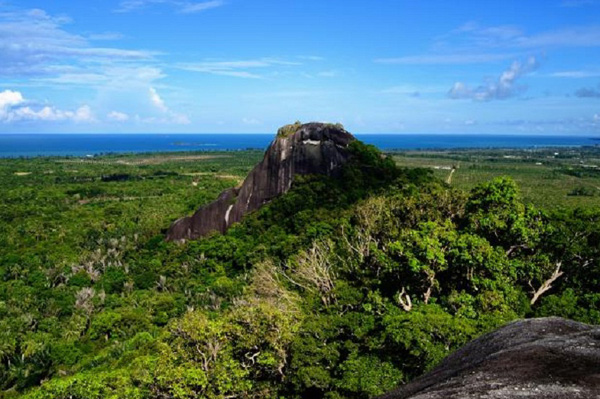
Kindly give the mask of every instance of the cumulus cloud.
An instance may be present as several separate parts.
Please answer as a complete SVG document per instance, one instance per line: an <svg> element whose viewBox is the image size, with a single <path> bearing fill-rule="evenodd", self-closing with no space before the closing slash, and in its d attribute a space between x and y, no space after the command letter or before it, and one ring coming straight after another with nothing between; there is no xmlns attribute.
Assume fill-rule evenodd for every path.
<svg viewBox="0 0 600 399"><path fill-rule="evenodd" d="M6 90L0 93L0 110L4 110L11 107L18 105L24 102L24 99L21 93L16 91Z"/></svg>
<svg viewBox="0 0 600 399"><path fill-rule="evenodd" d="M149 87L149 98L152 105L160 111L162 115L160 117L156 117L137 119L143 122L156 123L164 123L185 124L189 124L190 122L189 118L185 115L177 112L172 111L165 103L157 91L154 87Z"/></svg>
<svg viewBox="0 0 600 399"><path fill-rule="evenodd" d="M40 109L36 110L28 106L15 109L7 114L5 120L7 122L32 120L49 121L63 121L86 122L90 122L94 121L93 115L89 106L85 105L74 111L65 111L48 106L45 106Z"/></svg>
<svg viewBox="0 0 600 399"><path fill-rule="evenodd" d="M153 105L162 112L167 112L168 110L164 102L156 90L152 87L150 87L149 90L150 99Z"/></svg>
<svg viewBox="0 0 600 399"><path fill-rule="evenodd" d="M48 122L59 121L86 122L93 122L95 119L89 106L84 105L73 111L58 109L52 106L35 106L25 99L21 93L17 91L6 90L0 93L0 122L7 123L11 123L23 121L44 121Z"/></svg>
<svg viewBox="0 0 600 399"><path fill-rule="evenodd" d="M581 88L575 91L575 96L582 98L600 98L600 86L599 84L596 88L592 88L588 87Z"/></svg>
<svg viewBox="0 0 600 399"><path fill-rule="evenodd" d="M514 61L509 69L505 70L498 79L479 86L475 88L471 88L466 84L462 82L456 82L448 93L449 97L455 99L472 99L478 101L486 101L510 98L514 96L523 90L523 86L517 85L517 80L525 75L534 71L538 68L539 64L535 57L530 57L524 62Z"/></svg>
<svg viewBox="0 0 600 399"><path fill-rule="evenodd" d="M107 118L111 121L120 122L124 122L129 120L129 115L125 113L117 111L111 111L111 112L107 114Z"/></svg>

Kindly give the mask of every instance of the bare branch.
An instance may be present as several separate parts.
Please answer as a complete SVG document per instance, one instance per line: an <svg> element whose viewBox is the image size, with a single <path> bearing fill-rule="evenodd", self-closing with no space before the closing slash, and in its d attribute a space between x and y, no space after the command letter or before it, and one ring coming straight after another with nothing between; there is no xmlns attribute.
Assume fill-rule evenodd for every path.
<svg viewBox="0 0 600 399"><path fill-rule="evenodd" d="M290 282L310 292L316 292L320 294L322 302L326 305L329 305L335 284L335 274L333 270L333 259L331 247L332 243L329 241L315 242L309 250L303 251L296 257L297 265L293 270L292 276L282 273Z"/></svg>
<svg viewBox="0 0 600 399"><path fill-rule="evenodd" d="M427 289L425 293L423 294L424 298L424 304L428 304L429 301L432 293L435 282L435 273L428 273L428 279L427 279L429 284Z"/></svg>
<svg viewBox="0 0 600 399"><path fill-rule="evenodd" d="M509 248L506 252L506 256L509 257L515 250L520 249L528 249L527 245L523 244L519 244L521 245L514 245Z"/></svg>
<svg viewBox="0 0 600 399"><path fill-rule="evenodd" d="M551 276L545 281L542 284L536 291L530 283L529 284L533 290L532 292L533 296L530 302L531 305L534 305L539 298L539 297L552 288L552 284L565 273L561 270L562 262L558 262L556 265L556 268Z"/></svg>
<svg viewBox="0 0 600 399"><path fill-rule="evenodd" d="M404 287L402 287L402 289L397 298L400 305L404 310L408 312L412 310L412 302L410 297L406 292Z"/></svg>

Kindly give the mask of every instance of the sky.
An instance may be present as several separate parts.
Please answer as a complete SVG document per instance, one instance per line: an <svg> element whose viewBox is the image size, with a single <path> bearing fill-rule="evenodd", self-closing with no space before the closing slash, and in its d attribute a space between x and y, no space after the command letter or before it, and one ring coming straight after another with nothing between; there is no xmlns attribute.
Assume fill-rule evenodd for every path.
<svg viewBox="0 0 600 399"><path fill-rule="evenodd" d="M600 135L600 0L454 0L86 0L0 0L0 133L238 133L275 132L279 126L299 120L341 122L353 133L444 133Z"/></svg>

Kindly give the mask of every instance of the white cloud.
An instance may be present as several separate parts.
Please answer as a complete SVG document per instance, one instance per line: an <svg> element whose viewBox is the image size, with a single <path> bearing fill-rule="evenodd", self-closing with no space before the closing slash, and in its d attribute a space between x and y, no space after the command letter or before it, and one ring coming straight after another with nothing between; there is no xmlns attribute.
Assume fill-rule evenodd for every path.
<svg viewBox="0 0 600 399"><path fill-rule="evenodd" d="M552 77L565 78L572 78L577 79L581 78L600 77L600 71L580 70L571 70L567 71L561 71L550 73L544 76Z"/></svg>
<svg viewBox="0 0 600 399"><path fill-rule="evenodd" d="M45 87L54 87L58 86L62 89L65 85L99 89L105 92L146 88L155 81L165 76L162 70L154 64L159 53L143 50L117 48L104 46L100 47L93 45L89 40L113 40L119 38L121 34L109 32L86 37L68 32L65 28L70 19L63 17L55 17L42 10L36 9L6 12L0 12L0 79L14 78L27 80L29 84Z"/></svg>
<svg viewBox="0 0 600 399"><path fill-rule="evenodd" d="M491 63L511 59L520 58L533 51L542 52L554 48L593 47L600 47L600 25L576 26L559 29L528 33L516 26L509 25L487 26L482 26L474 22L469 22L439 37L434 40L430 53L392 57L383 57L372 60L376 63L395 65L451 65ZM591 77L584 73L572 73L568 71L555 77ZM571 4L600 4L600 0L572 0ZM459 84L456 89L462 89Z"/></svg>
<svg viewBox="0 0 600 399"><path fill-rule="evenodd" d="M574 26L565 28L529 33L518 27L510 25L482 26L474 22L469 22L435 39L430 53L395 57L383 57L375 59L374 62L383 64L418 65L476 64L494 62L523 56L524 52L543 51L553 48L586 47L600 47L600 25ZM573 3L592 4L592 1L580 1L574 0ZM594 4L600 4L600 0L593 0Z"/></svg>
<svg viewBox="0 0 600 399"><path fill-rule="evenodd" d="M143 117L136 114L134 118L134 122L145 124L160 124L169 125L173 124L186 125L191 123L190 119L185 115L180 114L176 114L159 117Z"/></svg>
<svg viewBox="0 0 600 399"><path fill-rule="evenodd" d="M90 107L86 105L85 105L77 109L77 110L73 116L72 119L78 122L88 122L95 121L95 119L93 115Z"/></svg>
<svg viewBox="0 0 600 399"><path fill-rule="evenodd" d="M187 116L183 114L175 112L168 108L164 101L160 96L155 88L151 87L149 89L149 97L151 102L153 106L159 110L163 115L160 117L141 118L137 117L138 121L149 123L166 123L183 124L187 124L192 123Z"/></svg>
<svg viewBox="0 0 600 399"><path fill-rule="evenodd" d="M39 9L6 13L0 13L0 76L41 76L54 75L60 71L76 70L94 63L110 63L152 60L156 54L150 51L115 48L111 47L97 47L90 44L86 38L67 32L63 27L69 20L63 17L54 17Z"/></svg>
<svg viewBox="0 0 600 399"><path fill-rule="evenodd" d="M124 35L120 33L116 32L102 32L104 33L100 33L90 34L88 37L89 40L98 41L110 41L119 40L125 37L124 36Z"/></svg>
<svg viewBox="0 0 600 399"><path fill-rule="evenodd" d="M91 122L95 120L89 106L85 105L74 111L65 111L48 106L45 106L40 109L36 110L28 106L17 108L6 113L0 119L5 122L32 121L36 120L49 122L58 121Z"/></svg>
<svg viewBox="0 0 600 399"><path fill-rule="evenodd" d="M40 107L29 105L27 101L20 92L7 90L0 93L0 122L7 123L11 123L23 121L42 121L51 122L55 121L90 122L96 121L89 106L84 105L73 111L67 110L61 110L48 105Z"/></svg>
<svg viewBox="0 0 600 399"><path fill-rule="evenodd" d="M519 78L537 69L539 64L535 57L529 57L526 62L522 63L517 61L513 62L509 69L505 70L496 81L493 81L473 89L462 82L456 82L448 93L449 97L455 99L462 99L467 98L479 101L487 101L499 99L505 99L514 96L524 89L516 84Z"/></svg>
<svg viewBox="0 0 600 399"><path fill-rule="evenodd" d="M157 92L153 87L150 87L149 90L150 99L153 105L162 112L167 112L168 110L164 102Z"/></svg>
<svg viewBox="0 0 600 399"><path fill-rule="evenodd" d="M529 34L517 27L508 25L492 26L481 26L476 23L470 22L444 36L437 43L437 47L448 47L455 50L459 48L482 49L518 48L537 49L552 47L581 47L600 46L600 25L577 26Z"/></svg>
<svg viewBox="0 0 600 399"><path fill-rule="evenodd" d="M248 70L265 69L272 68L278 66L292 66L301 65L300 63L271 58L258 58L260 59L225 61L207 61L203 62L182 64L178 65L179 68L184 70L203 73L241 78L260 79L264 77Z"/></svg>
<svg viewBox="0 0 600 399"><path fill-rule="evenodd" d="M559 47L596 47L600 46L600 26L589 26L585 27L577 27L558 30L545 32L529 36L524 36L516 38L514 42L517 46L532 48Z"/></svg>
<svg viewBox="0 0 600 399"><path fill-rule="evenodd" d="M260 120L253 118L243 118L242 121L244 124L249 125L260 125L262 122Z"/></svg>
<svg viewBox="0 0 600 399"><path fill-rule="evenodd" d="M123 65L112 66L110 65L100 65L93 68L87 68L64 71L53 77L39 77L31 80L48 85L57 85L62 86L66 85L92 87L103 89L111 88L118 91L134 88L145 88L154 81L162 79L166 76L161 69L153 66Z"/></svg>
<svg viewBox="0 0 600 399"><path fill-rule="evenodd" d="M172 7L178 12L187 14L196 13L220 7L226 4L221 0L199 1L165 0L123 0L119 5L115 12L124 13L135 11L154 5L166 5Z"/></svg>
<svg viewBox="0 0 600 399"><path fill-rule="evenodd" d="M210 1L195 3L183 3L180 8L179 12L188 14L191 13L195 13L223 6L225 2L217 0L212 0L214 1Z"/></svg>
<svg viewBox="0 0 600 399"><path fill-rule="evenodd" d="M374 62L384 64L413 65L435 65L439 64L443 65L448 64L472 64L494 62L514 58L515 54L498 54L487 53L483 54L450 54L428 55L423 55L409 56L390 58L383 58L375 59Z"/></svg>
<svg viewBox="0 0 600 399"><path fill-rule="evenodd" d="M0 111L16 105L18 105L24 102L24 98L20 92L8 90L4 90L6 91L0 92Z"/></svg>
<svg viewBox="0 0 600 399"><path fill-rule="evenodd" d="M111 111L111 112L107 114L107 118L112 121L120 122L124 122L129 120L129 115L125 113L117 111Z"/></svg>

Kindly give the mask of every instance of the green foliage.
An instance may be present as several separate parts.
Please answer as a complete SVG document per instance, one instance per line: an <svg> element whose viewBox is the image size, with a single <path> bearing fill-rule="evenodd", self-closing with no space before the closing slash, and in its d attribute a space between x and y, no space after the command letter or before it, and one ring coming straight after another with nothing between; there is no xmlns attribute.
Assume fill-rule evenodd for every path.
<svg viewBox="0 0 600 399"><path fill-rule="evenodd" d="M577 196L592 197L597 195L597 190L592 190L594 189L584 186L580 186L571 190L567 195L572 196Z"/></svg>
<svg viewBox="0 0 600 399"><path fill-rule="evenodd" d="M392 155L397 163L405 167L427 167L440 179L446 182L453 166L459 166L452 174L451 183L453 187L469 190L477 185L501 176L509 176L516 181L522 192L524 201L548 210L562 207L573 208L578 207L595 208L599 205L597 197L600 185L600 146L584 146L580 147L506 149L458 149L396 152ZM591 196L576 194L596 194Z"/></svg>
<svg viewBox="0 0 600 399"><path fill-rule="evenodd" d="M557 315L600 324L600 214L597 209L542 211L524 202L517 183L506 177L479 184L466 193L436 180L428 169L402 169L375 148L356 141L350 147L352 158L336 178L306 175L295 180L292 190L249 216L226 233L183 244L165 243L162 232L173 219L216 197L219 191L236 183L225 174L244 176L261 153L218 154L192 162L156 155L109 157L91 161L64 159L9 160L0 162L1 195L0 224L0 397L55 398L366 398L378 395L431 369L451 352L476 337L518 317ZM14 175L21 170L33 171L30 176Z"/></svg>
<svg viewBox="0 0 600 399"><path fill-rule="evenodd" d="M344 362L340 367L342 374L338 387L342 390L348 392L363 392L369 396L380 395L397 387L404 379L403 373L390 362L382 361L378 356L361 356L356 354Z"/></svg>
<svg viewBox="0 0 600 399"><path fill-rule="evenodd" d="M435 304L420 306L408 312L395 309L384 317L383 323L385 330L384 336L399 358L407 365L406 370L414 377L419 375L429 370L454 350L465 344L475 337L480 333L475 322L471 320L459 317L454 317Z"/></svg>

